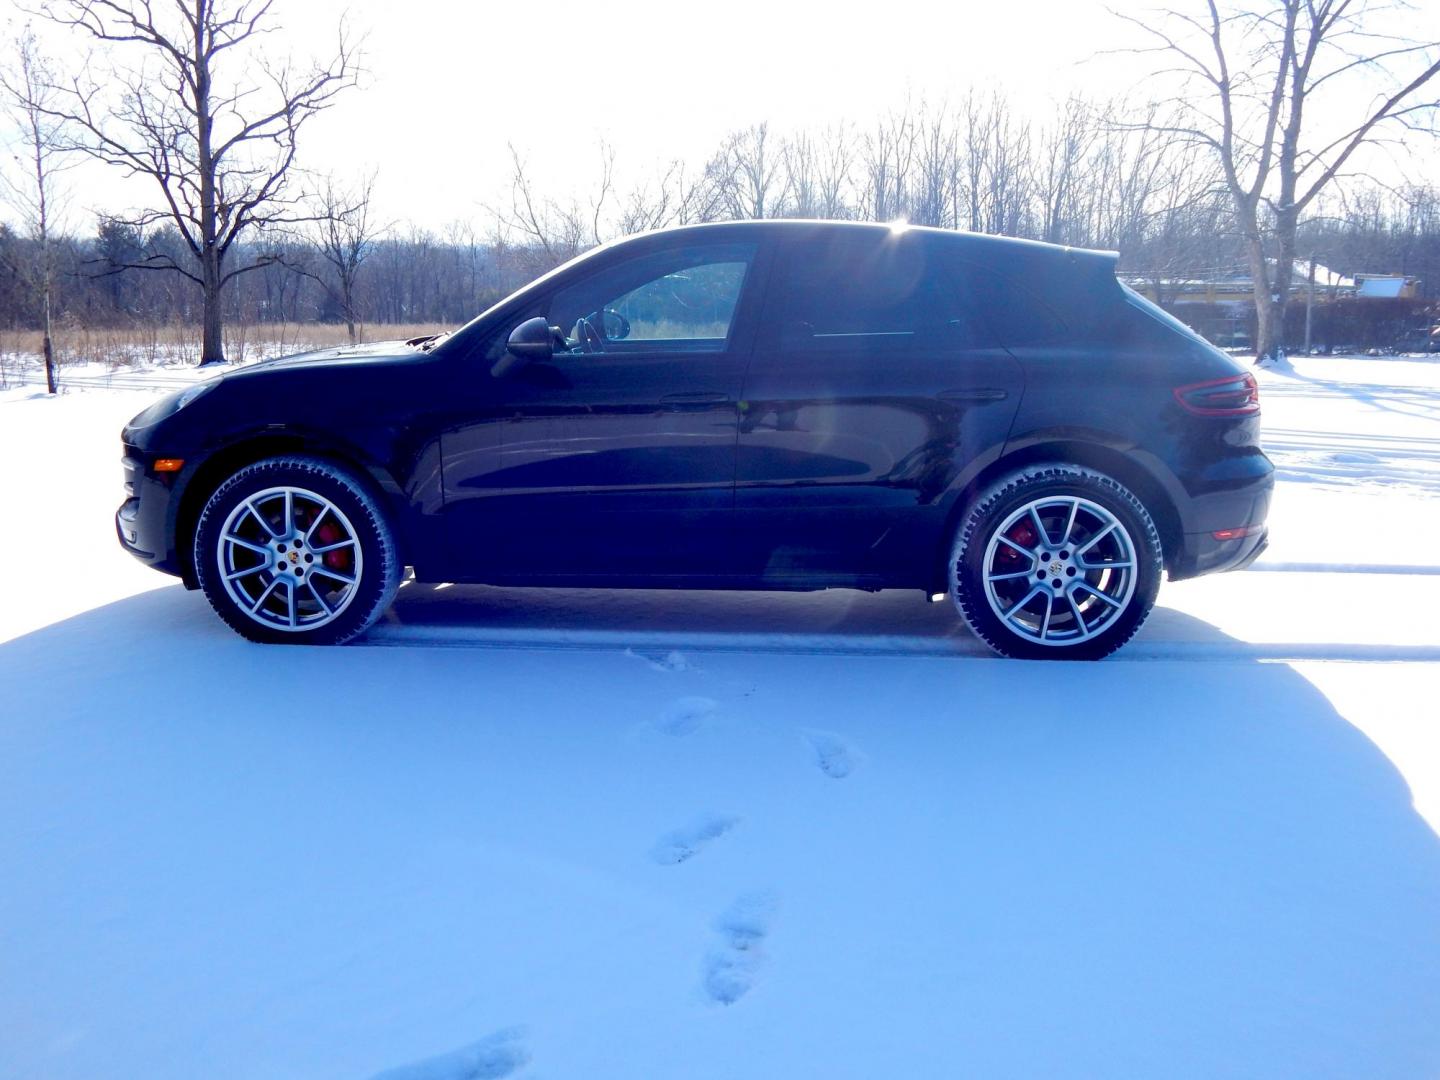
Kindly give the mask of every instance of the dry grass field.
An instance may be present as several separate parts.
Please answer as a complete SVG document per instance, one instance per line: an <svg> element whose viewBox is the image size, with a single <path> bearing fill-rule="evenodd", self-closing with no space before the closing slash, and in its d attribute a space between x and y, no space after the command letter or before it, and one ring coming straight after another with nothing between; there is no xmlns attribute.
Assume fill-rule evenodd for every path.
<svg viewBox="0 0 1440 1080"><path fill-rule="evenodd" d="M200 355L200 327L186 324L108 328L58 327L54 337L57 363L63 367L95 365L111 369L196 364ZM227 358L234 362L245 362L307 350L346 344L349 338L344 324L308 323L234 324L225 326L225 347ZM22 368L38 362L41 349L41 333L29 330L0 330L0 368ZM403 339L440 332L454 327L431 324L384 324L360 327L360 341L381 341Z"/></svg>

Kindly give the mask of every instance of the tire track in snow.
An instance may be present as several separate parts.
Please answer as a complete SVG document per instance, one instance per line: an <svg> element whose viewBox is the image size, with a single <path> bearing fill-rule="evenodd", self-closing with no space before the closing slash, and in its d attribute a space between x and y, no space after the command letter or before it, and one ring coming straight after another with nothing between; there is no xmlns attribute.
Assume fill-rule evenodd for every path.
<svg viewBox="0 0 1440 1080"><path fill-rule="evenodd" d="M1219 662L1264 661L1440 662L1440 646L1333 643L1303 643L1192 642L1136 639L1102 663L1108 664L1171 661ZM1015 663L995 656L977 642L970 644L950 639L892 638L878 640L863 638L819 639L803 635L726 635L713 639L689 635L676 642L692 652L862 658L923 658L956 662ZM620 652L634 646L634 638L622 634L613 640L600 631L585 634L479 636L473 631L434 633L412 626L397 629L383 624L346 648L408 648L585 652Z"/></svg>

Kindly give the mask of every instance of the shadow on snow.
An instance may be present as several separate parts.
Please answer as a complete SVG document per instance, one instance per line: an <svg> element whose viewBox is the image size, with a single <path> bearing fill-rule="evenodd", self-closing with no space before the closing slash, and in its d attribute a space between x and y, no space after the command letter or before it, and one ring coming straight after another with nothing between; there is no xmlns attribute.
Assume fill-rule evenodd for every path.
<svg viewBox="0 0 1440 1080"><path fill-rule="evenodd" d="M1247 659L1216 629L1172 611L1157 613L1157 635L1210 646L1226 663L1024 664L983 659L943 606L849 594L809 604L789 598L534 594L531 606L500 590L431 590L403 596L380 638L421 620L438 636L468 619L484 633L606 631L613 647L572 650L286 649L249 646L224 630L199 597L166 587L0 644L0 1014L7 1018L0 1068L5 1075L364 1076L418 1062L440 1080L445 1062L512 1061L557 1076L1424 1075L1440 1064L1440 849L1392 764L1290 667ZM735 898L734 876L779 898L754 990L719 1016L696 989L715 918ZM937 642L966 658L693 651L710 635L759 625L798 634ZM741 823L682 866L656 863L656 840L708 810ZM859 765L838 780L815 767L813 728L841 735ZM658 735L652 723L679 699L700 694L714 706L694 729ZM624 637L688 654L688 663L641 664L623 652ZM524 1031L524 1047L486 1033Z"/></svg>

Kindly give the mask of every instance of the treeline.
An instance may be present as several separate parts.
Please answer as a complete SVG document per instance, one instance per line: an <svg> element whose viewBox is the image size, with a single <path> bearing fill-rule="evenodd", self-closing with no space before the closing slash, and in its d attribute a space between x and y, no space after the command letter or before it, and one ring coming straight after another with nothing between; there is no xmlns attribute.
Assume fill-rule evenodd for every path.
<svg viewBox="0 0 1440 1080"><path fill-rule="evenodd" d="M1165 117L1077 99L1064 101L1043 121L1024 117L1000 94L973 94L951 107L916 102L866 126L842 123L820 130L781 133L762 123L730 134L702 163L670 162L621 187L614 152L601 146L590 188L562 199L545 195L515 150L508 187L480 217L437 232L417 227L371 228L374 215L353 199L330 216L344 234L266 229L236 244L231 265L250 267L225 289L226 319L254 322L460 323L535 274L607 239L656 227L713 220L792 217L908 222L1120 250L1122 272L1147 281L1165 303L1175 281L1241 272L1245 259L1215 162L1198 148L1165 135ZM105 216L90 235L51 236L56 285L51 307L59 324L97 327L197 323L202 298L189 279L163 268L184 264L183 240L171 225L142 226ZM1425 297L1440 297L1440 193L1433 187L1383 188L1371 185L1344 191L1302 225L1299 253L1343 274L1387 272L1416 275ZM39 250L36 240L0 226L0 326L32 328L39 318L32 281Z"/></svg>
<svg viewBox="0 0 1440 1080"><path fill-rule="evenodd" d="M370 242L355 282L355 313L362 323L461 323L523 281L523 272L494 244L458 227L439 234L414 228ZM106 219L93 236L51 238L56 269L54 307L58 326L110 327L197 324L203 299L191 282L177 274L118 266L123 261L135 263L180 245L179 237L164 228L144 238L132 227ZM271 242L239 244L236 258L257 268L234 280L224 296L227 321L258 323L344 323L344 301L329 280L329 268L303 238L277 238ZM38 320L34 290L28 287L29 265L39 259L38 243L0 224L0 324L9 329L32 329Z"/></svg>

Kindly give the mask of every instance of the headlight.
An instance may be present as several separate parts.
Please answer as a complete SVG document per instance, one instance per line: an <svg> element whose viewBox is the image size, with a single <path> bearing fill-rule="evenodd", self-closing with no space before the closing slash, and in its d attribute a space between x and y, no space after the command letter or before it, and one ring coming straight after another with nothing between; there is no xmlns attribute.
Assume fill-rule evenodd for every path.
<svg viewBox="0 0 1440 1080"><path fill-rule="evenodd" d="M220 379L210 379L194 385L180 393L174 404L172 411L178 411L213 389Z"/></svg>
<svg viewBox="0 0 1440 1080"><path fill-rule="evenodd" d="M214 377L197 383L181 391L165 396L134 417L127 426L127 430L148 427L176 413L210 391L221 381L221 377Z"/></svg>

